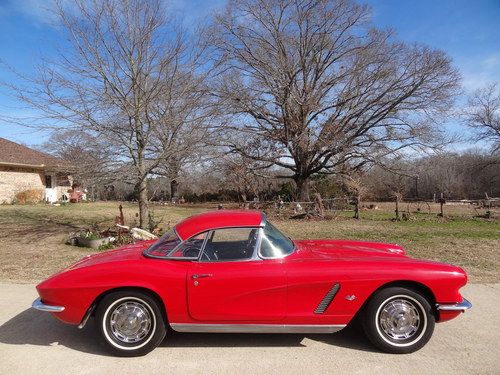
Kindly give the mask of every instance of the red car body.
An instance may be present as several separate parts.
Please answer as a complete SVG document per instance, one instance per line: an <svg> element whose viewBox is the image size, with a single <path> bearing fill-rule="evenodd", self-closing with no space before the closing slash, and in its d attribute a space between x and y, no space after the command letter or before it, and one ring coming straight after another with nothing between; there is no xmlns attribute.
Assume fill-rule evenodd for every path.
<svg viewBox="0 0 500 375"><path fill-rule="evenodd" d="M450 320L465 310L464 301L459 291L467 282L466 273L460 267L436 262L409 258L400 246L373 242L326 240L295 240L293 253L276 259L253 259L242 261L205 262L198 260L161 259L145 255L144 251L156 241L144 241L115 250L88 256L65 270L40 283L37 287L40 298L39 304L65 308L61 311L53 312L54 316L68 324L83 325L95 305L109 291L131 288L151 292L162 301L170 327L178 331L206 331L214 325L240 327L238 332L246 332L244 325L265 332L267 327L276 327L269 332L291 331L284 328L297 327L296 332L333 332L347 325L370 297L378 290L391 285L408 286L418 290L432 302L437 323ZM215 228L248 227L262 228L266 221L262 213L255 211L218 211L205 213L187 219L176 225L175 230L181 241ZM321 313L316 310L335 285L337 289L335 296Z"/></svg>

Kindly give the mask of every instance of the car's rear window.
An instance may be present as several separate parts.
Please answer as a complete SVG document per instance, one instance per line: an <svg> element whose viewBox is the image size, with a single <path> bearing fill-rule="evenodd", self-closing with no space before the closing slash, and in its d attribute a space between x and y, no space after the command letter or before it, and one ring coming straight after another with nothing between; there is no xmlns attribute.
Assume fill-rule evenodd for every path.
<svg viewBox="0 0 500 375"><path fill-rule="evenodd" d="M164 234L160 239L146 250L145 254L156 257L166 257L181 241L173 229Z"/></svg>

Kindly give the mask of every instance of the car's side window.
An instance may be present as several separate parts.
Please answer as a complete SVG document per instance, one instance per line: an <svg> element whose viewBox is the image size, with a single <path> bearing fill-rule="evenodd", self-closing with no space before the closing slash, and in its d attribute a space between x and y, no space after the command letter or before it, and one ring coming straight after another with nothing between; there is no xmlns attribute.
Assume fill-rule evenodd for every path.
<svg viewBox="0 0 500 375"><path fill-rule="evenodd" d="M252 258L257 244L259 232L259 228L224 228L211 231L208 236L201 260L204 261L229 261L244 260Z"/></svg>
<svg viewBox="0 0 500 375"><path fill-rule="evenodd" d="M205 232L192 237L181 244L172 251L168 256L172 258L198 258L204 242L207 233Z"/></svg>

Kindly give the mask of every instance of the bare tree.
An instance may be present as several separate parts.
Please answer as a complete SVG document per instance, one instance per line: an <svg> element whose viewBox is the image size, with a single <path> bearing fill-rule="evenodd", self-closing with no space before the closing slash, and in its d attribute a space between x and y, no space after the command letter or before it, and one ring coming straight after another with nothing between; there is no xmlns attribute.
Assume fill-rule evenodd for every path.
<svg viewBox="0 0 500 375"><path fill-rule="evenodd" d="M345 187L348 192L354 195L354 219L360 219L360 208L362 199L367 192L367 189L365 185L361 173L354 173L352 174L343 176L342 181Z"/></svg>
<svg viewBox="0 0 500 375"><path fill-rule="evenodd" d="M163 94L168 98L161 103L161 109L168 124L159 128L153 144L157 154L161 154L164 150L168 150L167 157L154 168L154 173L165 177L173 183L172 188L177 183L182 169L199 163L202 158L210 157L207 144L212 135L210 124L217 110L210 99L209 90L206 85L205 78L207 73L195 75L191 72L183 70L170 78L170 83ZM172 199L175 193L171 191Z"/></svg>
<svg viewBox="0 0 500 375"><path fill-rule="evenodd" d="M85 187L90 188L93 195L106 185L111 183L117 178L115 165L116 155L107 142L103 142L99 137L95 137L83 131L76 132L70 129L66 130L55 131L48 140L40 147L45 151L54 154L69 163L70 169L69 171L76 181Z"/></svg>
<svg viewBox="0 0 500 375"><path fill-rule="evenodd" d="M295 181L301 200L309 200L309 180L312 175L320 173L333 174L341 167L345 170L354 170L408 147L423 148L436 144L440 133L435 120L450 107L459 79L459 75L443 52L418 45L409 45L394 40L390 32L373 29L369 22L369 7L347 0L230 0L224 12L216 15L210 41L215 48L219 73L215 78L214 89L227 116L224 126L226 131L225 146L249 159L260 161L260 168L268 167Z"/></svg>
<svg viewBox="0 0 500 375"><path fill-rule="evenodd" d="M221 175L221 180L223 183L225 188L235 190L238 194L238 201L241 199L244 203L249 199L249 195L253 195L254 197L258 197L260 191L264 190L265 184L262 177L255 174L252 168L252 160L247 160L239 155L226 155L218 160L214 167Z"/></svg>
<svg viewBox="0 0 500 375"><path fill-rule="evenodd" d="M474 92L469 98L468 103L468 107L465 112L465 117L468 125L476 131L475 141L488 141L492 143L492 149L494 154L500 151L500 89L497 82L485 87Z"/></svg>
<svg viewBox="0 0 500 375"><path fill-rule="evenodd" d="M194 92L192 81L196 74L199 55L193 52L191 39L188 44L186 34L165 16L166 11L161 0L75 0L71 9L66 9L63 2L58 2L57 12L62 26L68 37L69 46L62 50L56 61L45 63L40 69L38 76L28 81L26 87L13 87L19 98L32 107L41 111L48 125L61 124L86 131L106 142L117 150L116 162L134 166L132 178L139 191L140 226L144 227L148 221L148 202L147 179L152 170L176 153L179 149L172 147L178 135L186 133L181 119L172 120L172 112L181 118L186 108L179 107L182 98L191 105L196 105L188 99Z"/></svg>
<svg viewBox="0 0 500 375"><path fill-rule="evenodd" d="M390 197L395 193L399 193L406 198L418 198L428 200L443 193L447 199L476 199L485 197L485 193L491 197L498 197L500 193L500 155L494 155L484 150L470 150L462 153L446 152L428 156L386 160L383 168L377 165L364 175L364 181L373 199L380 199L384 200Z"/></svg>

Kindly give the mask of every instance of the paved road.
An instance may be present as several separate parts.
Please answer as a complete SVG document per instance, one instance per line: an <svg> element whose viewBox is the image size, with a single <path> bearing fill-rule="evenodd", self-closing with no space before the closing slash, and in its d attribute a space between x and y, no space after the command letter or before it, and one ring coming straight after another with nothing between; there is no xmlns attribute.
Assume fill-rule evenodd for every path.
<svg viewBox="0 0 500 375"><path fill-rule="evenodd" d="M34 285L0 284L0 374L130 374L175 374L186 373L207 374L211 373L224 374L368 374L382 373L387 374L500 374L500 284L470 285L463 290L464 295L473 302L474 308L454 321L437 325L432 339L421 351L408 355L390 355L376 352L361 334L350 328L334 335L272 335L238 334L172 334L166 338L162 345L147 356L138 358L117 358L108 356L95 343L93 321L83 330L58 322L47 313L35 311L29 307L36 294Z"/></svg>

